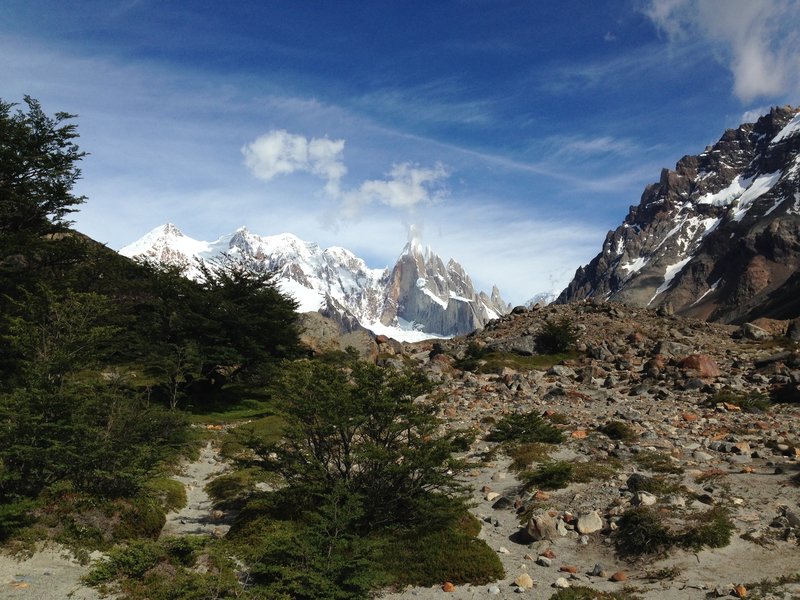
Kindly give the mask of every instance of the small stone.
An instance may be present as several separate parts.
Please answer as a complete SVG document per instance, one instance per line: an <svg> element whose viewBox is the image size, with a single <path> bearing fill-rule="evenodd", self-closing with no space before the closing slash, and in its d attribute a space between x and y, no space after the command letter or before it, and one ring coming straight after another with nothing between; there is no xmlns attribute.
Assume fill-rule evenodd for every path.
<svg viewBox="0 0 800 600"><path fill-rule="evenodd" d="M510 551L506 548L502 546L498 549L498 553L502 554L506 554L506 555L510 554Z"/></svg>
<svg viewBox="0 0 800 600"><path fill-rule="evenodd" d="M747 591L744 585L740 584L739 584L734 587L734 593L736 597L741 598L745 598L747 595Z"/></svg>
<svg viewBox="0 0 800 600"><path fill-rule="evenodd" d="M552 563L551 559L546 557L547 556L539 556L536 561L537 564L544 567L550 567Z"/></svg>
<svg viewBox="0 0 800 600"><path fill-rule="evenodd" d="M607 576L605 570L600 563L596 563L593 569L590 574L595 577L603 577Z"/></svg>
<svg viewBox="0 0 800 600"><path fill-rule="evenodd" d="M545 550L539 555L550 559L554 559L556 556L554 552L551 548L549 548Z"/></svg>
<svg viewBox="0 0 800 600"><path fill-rule="evenodd" d="M588 434L587 434L586 430L575 430L570 434L573 439L582 439L586 438Z"/></svg>
<svg viewBox="0 0 800 600"><path fill-rule="evenodd" d="M533 581L531 577L527 573L523 573L516 578L514 582L519 588L524 589L531 589L533 586Z"/></svg>
<svg viewBox="0 0 800 600"><path fill-rule="evenodd" d="M485 500L491 502L500 497L500 494L496 492L488 492L485 496Z"/></svg>
<svg viewBox="0 0 800 600"><path fill-rule="evenodd" d="M592 512L581 514L578 518L576 528L580 534L590 534L602 530L603 526L603 521L600 515L595 511L590 511Z"/></svg>
<svg viewBox="0 0 800 600"><path fill-rule="evenodd" d="M622 571L618 571L613 574L610 579L611 581L618 582L626 581L627 578L625 573Z"/></svg>
<svg viewBox="0 0 800 600"><path fill-rule="evenodd" d="M566 578L562 577L560 577L554 582L553 586L557 588L564 589L569 588L570 584Z"/></svg>
<svg viewBox="0 0 800 600"><path fill-rule="evenodd" d="M442 586L442 590L445 592L455 592L456 588L454 584L450 582L445 582Z"/></svg>
<svg viewBox="0 0 800 600"><path fill-rule="evenodd" d="M655 505L657 501L657 497L653 494L649 492L641 491L638 493L639 499L639 504L643 506L651 506Z"/></svg>
<svg viewBox="0 0 800 600"><path fill-rule="evenodd" d="M559 571L573 574L578 572L577 571L577 567L573 565L562 565L559 569Z"/></svg>
<svg viewBox="0 0 800 600"><path fill-rule="evenodd" d="M490 585L487 590L488 594L492 595L496 595L500 594L500 588L496 585Z"/></svg>

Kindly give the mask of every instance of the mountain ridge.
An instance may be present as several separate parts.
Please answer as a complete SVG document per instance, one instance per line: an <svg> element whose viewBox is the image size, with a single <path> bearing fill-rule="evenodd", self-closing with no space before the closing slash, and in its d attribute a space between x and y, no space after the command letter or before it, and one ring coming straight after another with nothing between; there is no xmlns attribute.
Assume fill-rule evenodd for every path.
<svg viewBox="0 0 800 600"><path fill-rule="evenodd" d="M631 207L621 226L608 233L599 254L587 265L580 267L557 301L561 303L590 298L623 302L638 306L660 307L683 315L721 322L740 322L762 316L797 317L798 306L789 300L800 292L795 275L800 263L800 109L789 106L773 108L754 123L746 123L725 132L717 142L700 154L683 156L672 170L663 168L659 181L646 187L638 205Z"/></svg>
<svg viewBox="0 0 800 600"><path fill-rule="evenodd" d="M510 311L496 287L489 294L475 291L469 276L460 264L452 259L446 263L429 248L423 248L414 231L393 268L374 269L347 249L337 246L322 249L317 243L304 241L290 233L260 236L243 227L212 242L199 241L185 235L174 225L169 223L155 228L136 241L120 249L120 254L182 267L190 278L199 275L193 260L209 261L226 254L242 261L245 266L258 272L274 272L281 290L298 300L298 312L319 312L339 323L344 331L351 331L357 326L404 341L415 341L432 337L448 337L467 333Z"/></svg>

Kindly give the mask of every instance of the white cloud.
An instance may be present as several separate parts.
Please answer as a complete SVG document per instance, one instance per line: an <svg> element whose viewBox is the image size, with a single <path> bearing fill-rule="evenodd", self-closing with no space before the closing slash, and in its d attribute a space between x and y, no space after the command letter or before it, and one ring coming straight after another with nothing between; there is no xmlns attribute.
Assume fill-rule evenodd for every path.
<svg viewBox="0 0 800 600"><path fill-rule="evenodd" d="M331 140L327 138L314 138L308 139L301 135L291 134L284 130L273 130L240 149L245 159L245 164L255 177L268 181L279 175L287 175L298 171L310 173L327 181L326 190L333 194L338 192L340 179L348 172L342 160L345 140Z"/></svg>
<svg viewBox="0 0 800 600"><path fill-rule="evenodd" d="M760 97L776 97L800 91L800 13L795 2L788 0L650 0L644 13L676 43L692 38L704 38L711 42L720 60L730 68L734 78L734 94L745 102Z"/></svg>
<svg viewBox="0 0 800 600"><path fill-rule="evenodd" d="M402 163L393 165L387 179L364 181L357 189L345 192L342 197L345 213L350 217L363 205L374 203L382 204L393 208L412 209L419 204L430 203L443 197L446 193L442 183L449 175L448 171L440 162L431 168L424 168L415 166L410 163Z"/></svg>
<svg viewBox="0 0 800 600"><path fill-rule="evenodd" d="M760 117L770 112L770 106L761 106L756 108L751 109L743 113L740 119L740 123L753 123L757 121Z"/></svg>

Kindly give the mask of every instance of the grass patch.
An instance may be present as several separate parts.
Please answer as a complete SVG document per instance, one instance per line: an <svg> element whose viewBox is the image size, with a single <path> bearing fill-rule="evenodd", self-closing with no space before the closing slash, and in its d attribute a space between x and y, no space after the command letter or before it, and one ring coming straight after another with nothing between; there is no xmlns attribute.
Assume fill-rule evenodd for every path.
<svg viewBox="0 0 800 600"><path fill-rule="evenodd" d="M384 566L390 574L392 583L399 586L408 584L424 586L435 585L447 581L457 584L469 583L478 585L501 579L504 575L503 567L496 553L482 540L476 539L468 526L463 524L450 529L419 536L415 534L399 536L391 539L385 549Z"/></svg>
<svg viewBox="0 0 800 600"><path fill-rule="evenodd" d="M542 464L534 471L525 473L522 475L526 488L530 489L534 487L545 490L555 490L567 487L572 480L573 476L573 465L566 461L556 461Z"/></svg>
<svg viewBox="0 0 800 600"><path fill-rule="evenodd" d="M540 463L549 460L550 454L554 449L553 445L537 442L527 443L512 446L506 449L506 452L512 460L510 469L518 473L524 471L530 467L533 462Z"/></svg>
<svg viewBox="0 0 800 600"><path fill-rule="evenodd" d="M284 422L282 418L276 415L269 415L249 422L232 429L227 430L221 442L220 453L224 458L233 459L240 458L248 453L248 449L253 442L257 442L261 445L277 442L283 434Z"/></svg>
<svg viewBox="0 0 800 600"><path fill-rule="evenodd" d="M639 596L628 592L604 592L583 586L575 586L555 592L548 600L638 600Z"/></svg>
<svg viewBox="0 0 800 600"><path fill-rule="evenodd" d="M580 462L572 463L573 470L572 481L579 483L586 483L597 480L606 480L610 479L616 475L622 467L621 461L613 459L609 459L601 463L593 462Z"/></svg>
<svg viewBox="0 0 800 600"><path fill-rule="evenodd" d="M770 594L774 594L781 590L779 589L786 585L796 584L800 583L800 572L781 576L775 579L764 579L757 582L743 584L750 594L756 598Z"/></svg>
<svg viewBox="0 0 800 600"><path fill-rule="evenodd" d="M633 459L639 468L652 472L667 474L681 474L684 472L683 468L672 459L669 455L652 451L643 451L636 454Z"/></svg>
<svg viewBox="0 0 800 600"><path fill-rule="evenodd" d="M253 389L249 387L237 384L232 384L224 387L219 391L214 403L209 405L202 404L189 407L187 411L191 423L203 425L259 418L274 413L274 405L268 393L262 389Z"/></svg>
<svg viewBox="0 0 800 600"><path fill-rule="evenodd" d="M685 519L683 527L670 527L661 513L650 508L640 507L628 511L620 518L614 540L617 552L624 557L634 557L662 553L676 546L696 551L705 547L712 548L720 548L728 545L735 528L727 510L722 507L715 507L707 511L690 515Z"/></svg>
<svg viewBox="0 0 800 600"><path fill-rule="evenodd" d="M210 598L254 598L243 591L237 579L234 564L210 541L197 537L165 538L160 541L138 541L110 549L108 560L96 564L83 580L87 584L100 589L103 593L122 593L127 600L204 600Z"/></svg>
<svg viewBox="0 0 800 600"><path fill-rule="evenodd" d="M752 392L748 393L737 391L724 389L719 391L710 398L708 403L713 406L717 404L724 403L737 406L746 412L760 412L767 411L772 405L772 403L767 395L757 392Z"/></svg>
<svg viewBox="0 0 800 600"><path fill-rule="evenodd" d="M144 485L149 495L159 500L165 512L170 512L178 510L184 507L187 502L187 497L184 485L180 482L170 478L163 477L150 480Z"/></svg>
<svg viewBox="0 0 800 600"><path fill-rule="evenodd" d="M468 348L464 357L455 361L454 366L460 370L488 374L500 374L504 368L510 368L522 372L537 370L546 370L566 360L578 358L580 354L572 350L548 354L524 355L509 351L490 350L471 344Z"/></svg>
<svg viewBox="0 0 800 600"><path fill-rule="evenodd" d="M206 485L206 489L218 508L228 509L241 507L252 493L256 491L256 484L265 480L266 473L262 470L254 467L240 469L221 475Z"/></svg>

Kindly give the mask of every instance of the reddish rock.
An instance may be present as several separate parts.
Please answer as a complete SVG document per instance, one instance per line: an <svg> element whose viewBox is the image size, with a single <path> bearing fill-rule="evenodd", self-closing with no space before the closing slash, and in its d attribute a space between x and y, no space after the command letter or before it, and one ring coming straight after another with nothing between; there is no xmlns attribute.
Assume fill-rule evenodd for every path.
<svg viewBox="0 0 800 600"><path fill-rule="evenodd" d="M450 582L445 582L442 586L442 590L445 592L455 592L456 588L454 584Z"/></svg>
<svg viewBox="0 0 800 600"><path fill-rule="evenodd" d="M610 580L616 582L621 582L626 581L627 578L625 573L622 571L617 571L619 572L615 572L611 577Z"/></svg>
<svg viewBox="0 0 800 600"><path fill-rule="evenodd" d="M722 373L714 359L705 354L693 354L682 359L677 365L685 371L693 371L699 378L713 378L722 375Z"/></svg>
<svg viewBox="0 0 800 600"><path fill-rule="evenodd" d="M556 555L552 549L548 548L538 555L543 556L550 559L555 559Z"/></svg>
<svg viewBox="0 0 800 600"><path fill-rule="evenodd" d="M698 415L694 413L683 413L681 416L682 419L687 422L693 422L698 420Z"/></svg>
<svg viewBox="0 0 800 600"><path fill-rule="evenodd" d="M588 434L585 430L576 430L571 433L571 437L575 439L582 439L586 438Z"/></svg>
<svg viewBox="0 0 800 600"><path fill-rule="evenodd" d="M559 570L562 572L573 573L577 573L577 567L573 565L562 565Z"/></svg>

